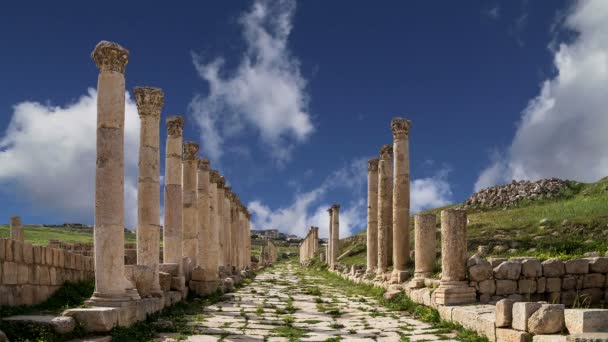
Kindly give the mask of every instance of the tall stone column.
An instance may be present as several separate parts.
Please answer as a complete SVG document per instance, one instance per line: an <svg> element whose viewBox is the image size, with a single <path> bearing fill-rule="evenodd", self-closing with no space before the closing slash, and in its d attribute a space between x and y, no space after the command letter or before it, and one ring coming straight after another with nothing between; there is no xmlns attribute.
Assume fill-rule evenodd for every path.
<svg viewBox="0 0 608 342"><path fill-rule="evenodd" d="M231 258L231 243L232 233L231 235L232 224L233 212L231 204L232 188L230 187L225 187L224 204L224 235L224 244L223 248L225 264L229 273L232 274L232 268L233 266Z"/></svg>
<svg viewBox="0 0 608 342"><path fill-rule="evenodd" d="M208 266L215 276L218 280L219 253L220 239L219 241L220 220L218 213L218 191L219 173L211 169L210 174L209 200L210 206L210 224L209 245L208 255L209 257Z"/></svg>
<svg viewBox="0 0 608 342"><path fill-rule="evenodd" d="M20 242L24 242L24 235L22 222L20 216L14 216L10 218L10 239L20 241Z"/></svg>
<svg viewBox="0 0 608 342"><path fill-rule="evenodd" d="M247 247L245 265L246 268L249 268L251 264L251 255L252 251L251 236L251 228L250 224L251 218L250 214L247 209L245 209L246 221L246 239Z"/></svg>
<svg viewBox="0 0 608 342"><path fill-rule="evenodd" d="M440 285L435 292L436 302L441 305L456 305L476 302L476 291L474 287L470 287L466 279L467 239L467 215L465 210L455 209L448 209L441 212L441 240L442 262L442 274Z"/></svg>
<svg viewBox="0 0 608 342"><path fill-rule="evenodd" d="M197 209L197 161L196 154L198 153L199 145L193 142L186 142L183 146L183 160L182 173L183 193L182 202L183 206L182 211L183 230L182 251L182 256L190 258L192 264L196 263L196 256L198 239L197 237L198 227L197 220L198 216Z"/></svg>
<svg viewBox="0 0 608 342"><path fill-rule="evenodd" d="M98 78L97 117L97 145L96 170L94 247L95 251L95 291L87 304L92 305L122 306L125 302L140 298L132 283L125 278L124 271L124 133L125 109L125 67L128 61L129 52L118 44L105 41L101 41L95 48L91 55L100 71Z"/></svg>
<svg viewBox="0 0 608 342"><path fill-rule="evenodd" d="M196 262L198 266L202 267L206 270L210 270L209 263L209 254L211 239L210 196L210 185L209 162L207 159L198 159L198 190L197 194L198 214L198 226Z"/></svg>
<svg viewBox="0 0 608 342"><path fill-rule="evenodd" d="M430 277L432 274L434 269L436 254L436 218L434 214L419 214L421 213L415 215L414 219L415 225L415 278L412 282L416 284L414 287L420 287L424 286L424 278Z"/></svg>
<svg viewBox="0 0 608 342"><path fill-rule="evenodd" d="M225 196L225 178L218 174L217 189L217 206L218 210L217 221L218 238L219 242L218 247L218 266L222 267L226 267L226 262L224 257L225 241L225 217L226 213Z"/></svg>
<svg viewBox="0 0 608 342"><path fill-rule="evenodd" d="M332 206L332 266L336 267L335 266L337 259L339 255L339 211L340 207L337 203Z"/></svg>
<svg viewBox="0 0 608 342"><path fill-rule="evenodd" d="M368 196L367 219L367 268L366 273L370 274L375 273L378 265L378 165L379 159L375 158L368 161Z"/></svg>
<svg viewBox="0 0 608 342"><path fill-rule="evenodd" d="M327 263L330 268L333 266L332 262L332 258L333 252L332 253L333 228L332 230L333 222L333 207L328 208L329 218L328 230L327 251Z"/></svg>
<svg viewBox="0 0 608 342"><path fill-rule="evenodd" d="M379 275L385 273L390 263L390 256L392 256L391 231L392 233L392 165L393 149L391 145L383 145L380 151L380 157L378 165L378 267L377 272Z"/></svg>
<svg viewBox="0 0 608 342"><path fill-rule="evenodd" d="M230 199L231 201L232 214L231 235L231 247L230 252L231 263L238 272L239 266L237 260L237 251L239 234L238 233L240 221L239 220L239 200L237 195L233 193Z"/></svg>
<svg viewBox="0 0 608 342"><path fill-rule="evenodd" d="M184 119L180 116L169 116L166 120L167 131L166 148L165 152L164 205L163 248L164 263L174 263L179 265L180 271L182 275L182 235L183 231L182 226L182 210L183 206L182 199L182 147Z"/></svg>
<svg viewBox="0 0 608 342"><path fill-rule="evenodd" d="M406 267L409 257L410 244L409 231L410 187L409 142L409 131L412 123L409 120L402 118L394 118L391 122L391 127L393 135L393 151L394 155L393 172L393 202L392 215L393 247L392 251L393 257L393 264L392 281L400 283L405 281L407 276Z"/></svg>
<svg viewBox="0 0 608 342"><path fill-rule="evenodd" d="M137 264L148 266L153 274L153 282L151 286L152 295L161 296L162 292L160 287L158 269L160 249L160 156L159 148L160 142L160 116L164 101L164 95L161 89L148 87L135 87L134 92L140 119L140 137L137 198L138 219L137 232Z"/></svg>

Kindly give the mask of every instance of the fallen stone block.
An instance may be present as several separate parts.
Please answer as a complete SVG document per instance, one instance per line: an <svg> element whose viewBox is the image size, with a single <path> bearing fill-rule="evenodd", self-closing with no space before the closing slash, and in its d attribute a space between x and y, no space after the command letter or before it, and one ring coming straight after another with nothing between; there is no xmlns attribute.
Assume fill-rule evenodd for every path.
<svg viewBox="0 0 608 342"><path fill-rule="evenodd" d="M523 331L527 331L528 321L531 315L535 312L540 308L542 304L534 302L519 302L513 304L512 323L512 328L518 330Z"/></svg>
<svg viewBox="0 0 608 342"><path fill-rule="evenodd" d="M496 331L496 341L505 342L528 342L532 341L532 335L526 332L511 329L497 328Z"/></svg>
<svg viewBox="0 0 608 342"><path fill-rule="evenodd" d="M534 335L532 341L535 342L566 342L568 338L564 335Z"/></svg>
<svg viewBox="0 0 608 342"><path fill-rule="evenodd" d="M107 332L118 325L119 308L99 307L94 308L78 308L66 310L61 314L64 316L73 317L77 322L82 324L85 330L89 332Z"/></svg>
<svg viewBox="0 0 608 342"><path fill-rule="evenodd" d="M541 335L544 334L555 334L561 332L564 327L564 310L565 308L563 304L543 304L540 308L529 317L527 326L530 333Z"/></svg>
<svg viewBox="0 0 608 342"><path fill-rule="evenodd" d="M582 333L580 334L572 334L566 337L566 341L569 342L608 342L608 333Z"/></svg>
<svg viewBox="0 0 608 342"><path fill-rule="evenodd" d="M496 340L495 323L496 319L495 308L493 305L476 305L472 306L463 306L455 307L452 312L452 320L460 324L464 327L473 330L479 334L487 337L491 341Z"/></svg>
<svg viewBox="0 0 608 342"><path fill-rule="evenodd" d="M512 313L514 301L507 299L502 299L496 303L496 320L495 318L496 323L496 327L511 327L512 321Z"/></svg>
<svg viewBox="0 0 608 342"><path fill-rule="evenodd" d="M608 309L565 309L565 324L570 334L584 333L599 332L608 332Z"/></svg>
<svg viewBox="0 0 608 342"><path fill-rule="evenodd" d="M71 332L75 329L76 325L74 318L61 316L57 317L50 315L18 315L4 318L2 320L10 324L21 324L25 323L30 324L50 327L57 333L62 334L66 334Z"/></svg>
<svg viewBox="0 0 608 342"><path fill-rule="evenodd" d="M179 276L179 265L176 263L162 263L164 264L159 264L159 272L163 272L171 274L174 278Z"/></svg>
<svg viewBox="0 0 608 342"><path fill-rule="evenodd" d="M170 273L163 272L159 272L159 283L160 287L163 292L169 291L171 288L172 277Z"/></svg>

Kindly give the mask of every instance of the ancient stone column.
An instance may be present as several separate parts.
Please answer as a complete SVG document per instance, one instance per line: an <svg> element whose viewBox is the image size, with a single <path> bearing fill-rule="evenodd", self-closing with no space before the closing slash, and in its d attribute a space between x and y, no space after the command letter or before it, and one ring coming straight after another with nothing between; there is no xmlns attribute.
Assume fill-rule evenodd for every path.
<svg viewBox="0 0 608 342"><path fill-rule="evenodd" d="M196 258L198 238L198 226L197 222L198 217L197 208L197 161L196 154L198 153L199 145L193 142L185 142L183 146L182 182L183 190L182 205L183 203L182 214L183 233L182 248L182 256L190 258L192 263L196 263Z"/></svg>
<svg viewBox="0 0 608 342"><path fill-rule="evenodd" d="M153 281L151 285L151 292L157 296L162 295L159 280L158 268L160 249L160 158L159 146L160 142L160 116L164 101L164 95L161 89L148 87L135 87L134 92L140 120L140 144L139 149L137 201L138 209L137 240L137 264L148 266L153 274Z"/></svg>
<svg viewBox="0 0 608 342"><path fill-rule="evenodd" d="M380 157L378 167L378 267L377 272L379 275L385 273L389 265L392 254L391 234L392 230L392 162L393 153L391 145L384 145L380 151Z"/></svg>
<svg viewBox="0 0 608 342"><path fill-rule="evenodd" d="M100 305L119 306L128 301L139 299L139 295L131 282L127 280L124 274L124 134L125 108L125 67L128 61L129 52L118 44L105 41L101 41L95 48L91 55L100 71L98 78L97 117L97 141L95 207L94 247L95 269L95 292L87 304L92 305Z"/></svg>
<svg viewBox="0 0 608 342"><path fill-rule="evenodd" d="M215 274L216 280L218 276L218 269L220 256L219 255L219 250L220 242L219 237L220 223L218 215L218 191L219 173L211 169L210 174L209 200L210 206L210 232L209 236L208 265L209 269Z"/></svg>
<svg viewBox="0 0 608 342"><path fill-rule="evenodd" d="M336 267L335 266L337 259L339 255L339 211L340 207L337 203L332 206L332 266Z"/></svg>
<svg viewBox="0 0 608 342"><path fill-rule="evenodd" d="M404 282L407 276L406 267L409 257L410 244L409 233L410 186L409 145L409 130L412 124L409 120L402 118L394 118L391 123L393 138L393 151L394 155L393 172L393 197L392 210L393 264L392 280L399 283Z"/></svg>
<svg viewBox="0 0 608 342"><path fill-rule="evenodd" d="M217 219L218 241L219 239L218 248L218 266L224 268L226 264L224 256L225 240L225 217L226 213L225 200L225 178L218 174L217 187Z"/></svg>
<svg viewBox="0 0 608 342"><path fill-rule="evenodd" d="M223 248L225 264L227 270L231 275L233 271L233 266L231 258L231 240L232 236L231 232L232 228L232 224L233 212L231 204L232 188L230 187L225 187L224 204L224 236L224 243Z"/></svg>
<svg viewBox="0 0 608 342"><path fill-rule="evenodd" d="M420 287L424 286L424 278L430 277L432 274L434 269L436 254L436 218L434 214L419 214L414 215L415 231L415 278L412 282L416 284L414 287Z"/></svg>
<svg viewBox="0 0 608 342"><path fill-rule="evenodd" d="M10 239L15 240L22 242L24 242L24 236L22 222L20 217L18 216L14 216L10 218Z"/></svg>
<svg viewBox="0 0 608 342"><path fill-rule="evenodd" d="M233 193L230 199L231 203L232 213L231 232L230 247L230 255L231 263L238 272L237 254L238 240L239 236L238 232L239 224L239 217L238 213L239 209L239 203L238 196Z"/></svg>
<svg viewBox="0 0 608 342"><path fill-rule="evenodd" d="M330 268L333 266L332 261L332 257L333 253L332 250L333 246L332 243L333 230L332 225L333 227L333 207L328 208L329 218L328 230L327 251L327 263Z"/></svg>
<svg viewBox="0 0 608 342"><path fill-rule="evenodd" d="M209 162L207 159L198 159L198 190L197 195L198 221L197 219L198 226L196 262L197 265L202 267L206 270L210 269L208 262L209 262L209 257L208 253L210 249L211 237L210 199L210 185Z"/></svg>
<svg viewBox="0 0 608 342"><path fill-rule="evenodd" d="M441 241L442 263L442 274L440 285L435 292L436 302L441 305L455 305L475 302L476 298L476 291L474 287L470 287L466 277L467 241L467 215L465 210L455 209L448 209L441 212Z"/></svg>
<svg viewBox="0 0 608 342"><path fill-rule="evenodd" d="M375 273L378 265L378 165L379 159L375 158L368 161L368 196L367 219L367 268L366 273L370 274Z"/></svg>
<svg viewBox="0 0 608 342"><path fill-rule="evenodd" d="M250 224L251 218L250 214L247 209L245 209L246 219L246 243L247 245L245 265L246 268L249 268L251 263L251 255L252 251L251 238L251 231Z"/></svg>
<svg viewBox="0 0 608 342"><path fill-rule="evenodd" d="M166 118L167 133L166 148L165 152L164 205L163 249L164 263L174 263L179 265L181 275L182 255L182 210L183 206L182 199L182 147L184 119L180 116L170 116Z"/></svg>

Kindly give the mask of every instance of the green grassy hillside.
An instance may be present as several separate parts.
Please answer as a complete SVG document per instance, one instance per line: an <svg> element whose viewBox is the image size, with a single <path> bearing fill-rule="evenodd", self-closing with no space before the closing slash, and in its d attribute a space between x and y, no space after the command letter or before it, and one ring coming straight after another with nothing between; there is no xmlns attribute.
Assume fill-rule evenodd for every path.
<svg viewBox="0 0 608 342"><path fill-rule="evenodd" d="M72 243L93 243L93 230L86 228L53 227L29 226L24 226L24 234L25 242L35 245L42 245L46 246L50 240L54 239ZM0 225L0 238L7 238L10 236L9 227L6 225ZM136 233L129 231L125 235L125 241L129 243L135 243L136 239Z"/></svg>
<svg viewBox="0 0 608 342"><path fill-rule="evenodd" d="M564 191L558 199L522 203L515 207L482 210L476 209L468 209L468 249L472 253L481 245L489 247L491 256L536 256L541 258L558 257L565 259L580 256L587 252L599 252L604 253L608 251L608 176L595 183L582 183L572 182L571 188ZM341 240L341 253L351 248L356 248L358 253L342 260L346 264L365 264L366 252L364 239L366 230L352 237ZM440 211L450 207L460 207L461 203L450 206L425 211L437 214L437 240L439 249L440 235ZM413 217L410 221L412 249L414 229Z"/></svg>

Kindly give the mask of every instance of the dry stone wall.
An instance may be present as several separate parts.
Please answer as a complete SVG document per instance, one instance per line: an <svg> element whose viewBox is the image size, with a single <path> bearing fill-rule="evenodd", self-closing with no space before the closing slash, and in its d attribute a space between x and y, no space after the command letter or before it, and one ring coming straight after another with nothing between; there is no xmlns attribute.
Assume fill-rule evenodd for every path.
<svg viewBox="0 0 608 342"><path fill-rule="evenodd" d="M550 259L543 261L534 258L488 259L473 257L467 261L468 278L470 285L476 289L478 298L481 303L493 302L507 297L516 301L527 300L546 301L550 303L559 303L570 306L576 303L584 306L608 302L607 290L608 268L608 257L594 257L562 261L558 259Z"/></svg>
<svg viewBox="0 0 608 342"><path fill-rule="evenodd" d="M514 180L510 183L484 189L474 194L464 202L465 207L478 207L483 208L506 207L514 205L524 200L528 200L532 201L555 198L559 196L561 192L569 187L568 181L555 178L550 179L544 179L533 182L531 181L516 181Z"/></svg>
<svg viewBox="0 0 608 342"><path fill-rule="evenodd" d="M34 246L28 243L7 239L0 239L0 306L32 305L43 302L67 281L77 281L94 279L94 265L93 258L64 250L41 246Z"/></svg>

